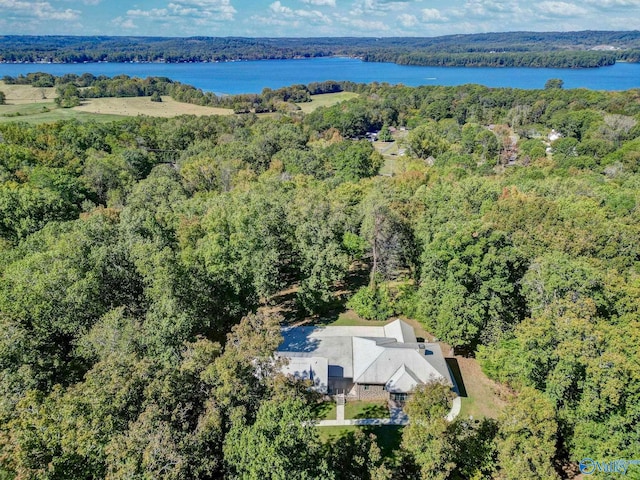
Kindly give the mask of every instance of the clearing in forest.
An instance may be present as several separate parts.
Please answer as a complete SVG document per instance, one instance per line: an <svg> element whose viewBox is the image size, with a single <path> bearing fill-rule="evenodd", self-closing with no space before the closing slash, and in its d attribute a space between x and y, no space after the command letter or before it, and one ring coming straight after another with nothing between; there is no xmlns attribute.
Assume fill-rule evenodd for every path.
<svg viewBox="0 0 640 480"><path fill-rule="evenodd" d="M0 91L4 92L6 98L5 100L7 105L20 105L38 103L46 103L51 102L57 97L56 88L54 87L34 87L30 85L8 85L0 81Z"/></svg>
<svg viewBox="0 0 640 480"><path fill-rule="evenodd" d="M320 107L328 107L336 104L340 102L359 97L358 93L350 92L338 92L336 93L332 93L312 95L311 98L311 102L296 103L304 113L309 113Z"/></svg>
<svg viewBox="0 0 640 480"><path fill-rule="evenodd" d="M459 418L463 419L471 416L475 419L487 417L496 419L506 404L507 399L510 395L509 389L490 379L485 375L476 359L458 355L451 357L451 347L445 343L439 342L443 353L447 358L447 362L459 386L462 403L462 407ZM333 321L320 321L319 323L324 325L361 326L369 325L378 326L389 322L380 322L364 320L351 310L340 313ZM428 341L435 341L434 336L424 329L423 325L416 320L402 317L402 320L414 327L416 336L421 337ZM312 320L308 323L316 323Z"/></svg>
<svg viewBox="0 0 640 480"><path fill-rule="evenodd" d="M53 102L57 96L55 87L40 88L27 85L7 85L0 81L0 91L4 92L6 105L0 105L0 122L13 121L27 121L33 123L49 122L73 118L80 120L113 120L129 116L143 115L157 117L172 117L180 115L229 115L234 113L231 109L208 107L179 102L168 96L162 96L162 102L152 102L149 97L117 97L85 99L80 106L69 109L61 109Z"/></svg>
<svg viewBox="0 0 640 480"><path fill-rule="evenodd" d="M143 115L155 117L172 117L180 115L195 115L199 116L208 115L232 115L234 112L230 109L218 108L195 105L187 103L178 102L167 96L162 96L162 102L152 102L149 97L130 97L124 98L116 97L88 99L82 101L81 105L73 108L74 111L101 114L107 114L125 116L134 116Z"/></svg>

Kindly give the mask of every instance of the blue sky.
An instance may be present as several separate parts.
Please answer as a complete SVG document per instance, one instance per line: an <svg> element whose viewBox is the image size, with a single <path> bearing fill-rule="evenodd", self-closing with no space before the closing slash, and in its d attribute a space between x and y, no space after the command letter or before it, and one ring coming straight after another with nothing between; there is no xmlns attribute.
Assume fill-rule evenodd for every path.
<svg viewBox="0 0 640 480"><path fill-rule="evenodd" d="M443 1L421 0L141 0L134 2L119 0L0 0L0 34L138 35L151 36L291 36L302 37L325 36L432 36L460 33L530 30L538 31L599 30L637 30L640 17L640 0L453 0Z"/></svg>

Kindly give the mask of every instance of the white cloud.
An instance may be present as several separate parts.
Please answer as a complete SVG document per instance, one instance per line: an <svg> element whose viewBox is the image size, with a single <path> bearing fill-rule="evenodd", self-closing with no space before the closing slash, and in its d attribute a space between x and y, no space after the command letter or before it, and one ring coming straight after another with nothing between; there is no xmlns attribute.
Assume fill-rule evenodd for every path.
<svg viewBox="0 0 640 480"><path fill-rule="evenodd" d="M316 10L309 10L299 9L295 10L282 4L279 0L278 0L269 5L269 9L272 13L284 18L294 20L306 20L313 24L320 23L328 24L332 23L330 18Z"/></svg>
<svg viewBox="0 0 640 480"><path fill-rule="evenodd" d="M368 32L369 36L373 32L385 32L389 30L389 26L382 22L378 21L365 20L358 18L349 18L347 19L343 19L343 23L351 27L361 31Z"/></svg>
<svg viewBox="0 0 640 480"><path fill-rule="evenodd" d="M336 0L301 0L303 3L312 5L317 6L324 6L335 7L336 5Z"/></svg>
<svg viewBox="0 0 640 480"><path fill-rule="evenodd" d="M556 16L574 16L583 15L588 12L586 9L574 4L561 1L544 1L535 5L536 10L545 14Z"/></svg>
<svg viewBox="0 0 640 480"><path fill-rule="evenodd" d="M423 21L427 22L440 21L445 21L448 19L442 15L439 10L431 8L426 8L421 11L422 15L421 17Z"/></svg>
<svg viewBox="0 0 640 480"><path fill-rule="evenodd" d="M399 12L403 10L409 5L409 1L387 0L356 0L353 4L349 13L353 16L371 15L375 15L379 16L388 15L390 11Z"/></svg>
<svg viewBox="0 0 640 480"><path fill-rule="evenodd" d="M85 5L94 6L99 4L103 1L101 0L56 0L59 1L63 1L67 3L73 3L77 4L79 3Z"/></svg>
<svg viewBox="0 0 640 480"><path fill-rule="evenodd" d="M180 0L167 4L166 8L153 8L148 10L134 9L127 11L127 15L134 17L143 17L154 19L176 20L182 18L188 18L192 19L199 24L207 25L209 21L232 21L237 12L229 0Z"/></svg>
<svg viewBox="0 0 640 480"><path fill-rule="evenodd" d="M141 9L131 10L127 11L127 15L132 16L139 17L162 18L167 17L169 13L167 9L157 9L155 8L150 10L139 10Z"/></svg>
<svg viewBox="0 0 640 480"><path fill-rule="evenodd" d="M182 16L188 16L197 17L200 11L198 9L191 7L186 7L180 4L171 3L167 5L169 10L173 15Z"/></svg>
<svg viewBox="0 0 640 480"><path fill-rule="evenodd" d="M205 16L217 16L222 20L231 20L237 11L231 4L230 0L181 0L170 5L182 6L186 12L191 7Z"/></svg>
<svg viewBox="0 0 640 480"><path fill-rule="evenodd" d="M418 25L418 20L416 16L415 15L407 14L402 14L397 17L397 20L405 27L410 28Z"/></svg>
<svg viewBox="0 0 640 480"><path fill-rule="evenodd" d="M116 17L110 22L114 25L120 28L129 29L138 29L137 25L134 24L132 19L126 19L122 17Z"/></svg>
<svg viewBox="0 0 640 480"><path fill-rule="evenodd" d="M623 6L640 7L640 0L584 0L584 3L592 5L598 7L606 8L610 7Z"/></svg>
<svg viewBox="0 0 640 480"><path fill-rule="evenodd" d="M269 5L269 9L273 12L279 14L289 15L293 13L293 10L290 8L282 5L280 1L279 0Z"/></svg>
<svg viewBox="0 0 640 480"><path fill-rule="evenodd" d="M533 15L531 11L525 8L525 3L519 0L507 1L483 0L468 0L462 7L452 8L445 13L448 20L454 19L460 19L466 23L471 22L469 28L456 28L456 32L462 33L496 31L508 31L533 29L533 25L531 16ZM457 21L455 25L457 27L460 25ZM474 23L478 28L473 28Z"/></svg>
<svg viewBox="0 0 640 480"><path fill-rule="evenodd" d="M63 10L54 8L49 2L32 2L17 0L0 0L0 9L8 10L10 12L3 12L3 16L14 15L36 18L42 20L58 20L69 21L78 19L81 12L71 9L65 9Z"/></svg>

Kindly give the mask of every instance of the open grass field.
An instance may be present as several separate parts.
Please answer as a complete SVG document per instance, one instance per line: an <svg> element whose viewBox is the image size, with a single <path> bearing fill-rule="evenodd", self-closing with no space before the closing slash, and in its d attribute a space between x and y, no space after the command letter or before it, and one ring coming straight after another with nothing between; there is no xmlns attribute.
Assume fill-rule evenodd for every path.
<svg viewBox="0 0 640 480"><path fill-rule="evenodd" d="M208 107L178 102L167 96L162 96L162 102L152 102L149 97L117 98L106 98L88 99L82 102L82 105L73 108L74 111L87 113L116 115L121 116L134 116L143 115L157 117L172 117L182 115L195 115L199 116L208 115L232 115L234 110L228 109Z"/></svg>
<svg viewBox="0 0 640 480"><path fill-rule="evenodd" d="M311 102L298 103L298 105L304 113L309 113L320 107L327 106L331 106L343 101L349 100L358 97L358 93L348 92L340 92L334 93L313 95Z"/></svg>
<svg viewBox="0 0 640 480"><path fill-rule="evenodd" d="M172 117L182 115L233 115L233 111L229 109L208 107L178 102L167 96L162 96L163 102L151 102L149 97L106 98L86 99L80 106L69 109L58 108L53 101L57 96L55 87L41 88L35 88L29 85L7 85L0 81L0 91L4 92L6 97L6 105L0 105L0 122L23 121L34 123L52 122L61 120L74 118L82 121L92 120L97 121L110 121L132 116ZM330 106L345 100L357 97L357 94L349 92L341 92L329 94L314 95L311 102L299 104L303 112L308 113L322 106Z"/></svg>
<svg viewBox="0 0 640 480"><path fill-rule="evenodd" d="M37 88L27 85L7 85L0 81L0 91L4 92L6 105L0 105L0 122L23 121L34 123L52 122L67 119L106 121L121 119L126 117L142 115L158 117L172 117L180 115L229 115L234 113L229 109L206 107L178 102L169 97L163 97L163 102L151 102L150 97L86 99L80 106L69 109L58 108L54 101L57 95L55 87L47 88Z"/></svg>
<svg viewBox="0 0 640 480"><path fill-rule="evenodd" d="M72 109L68 109L58 108L56 104L52 102L46 103L33 103L0 105L0 123L19 121L33 124L54 122L62 120L75 119L82 122L91 120L98 122L106 122L125 118L125 116L119 115L97 114L85 112L79 112Z"/></svg>
<svg viewBox="0 0 640 480"><path fill-rule="evenodd" d="M57 97L56 88L54 87L47 87L43 88L39 87L33 87L29 85L8 85L0 81L0 91L5 93L7 103L15 105L38 103L48 103Z"/></svg>

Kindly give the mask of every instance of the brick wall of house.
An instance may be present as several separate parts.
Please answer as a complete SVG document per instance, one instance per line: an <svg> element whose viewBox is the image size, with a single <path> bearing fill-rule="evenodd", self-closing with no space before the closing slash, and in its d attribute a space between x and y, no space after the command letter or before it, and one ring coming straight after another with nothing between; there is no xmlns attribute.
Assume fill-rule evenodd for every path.
<svg viewBox="0 0 640 480"><path fill-rule="evenodd" d="M380 385L357 385L356 389L357 391L357 398L360 400L385 400L389 398L388 392L384 390L384 386Z"/></svg>

